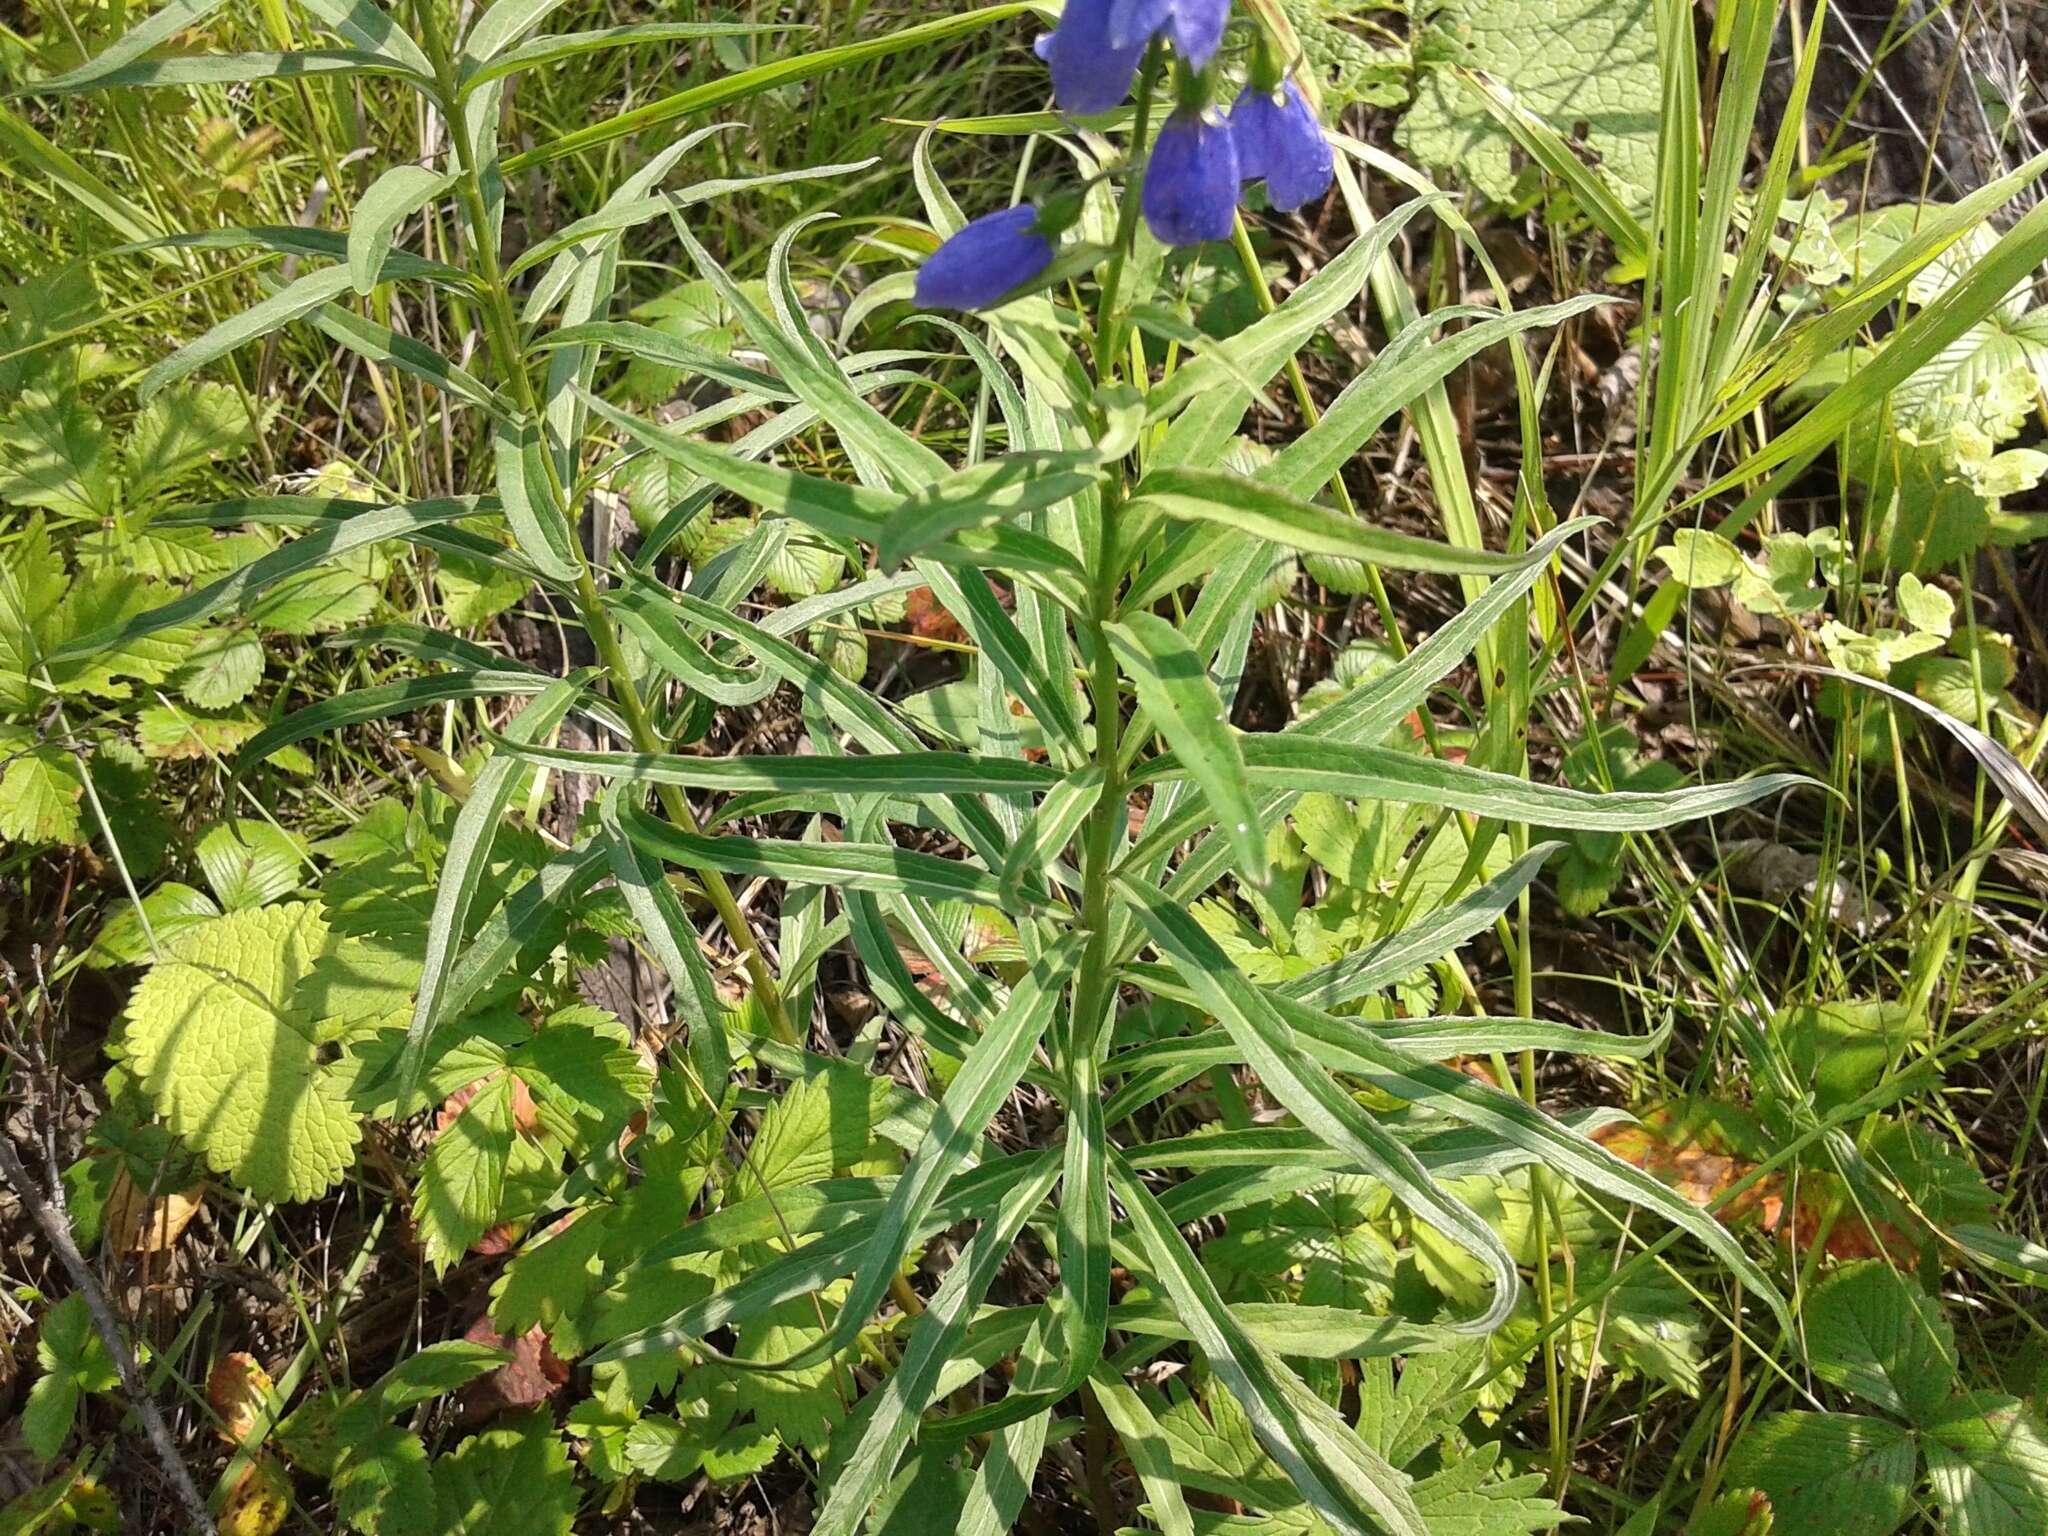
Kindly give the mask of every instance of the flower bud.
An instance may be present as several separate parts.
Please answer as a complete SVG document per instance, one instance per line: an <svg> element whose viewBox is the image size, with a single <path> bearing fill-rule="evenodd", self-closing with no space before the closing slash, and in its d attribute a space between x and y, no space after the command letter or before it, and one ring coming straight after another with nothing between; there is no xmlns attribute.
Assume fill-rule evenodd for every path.
<svg viewBox="0 0 2048 1536"><path fill-rule="evenodd" d="M914 299L920 307L970 310L989 306L1011 290L1043 272L1053 262L1054 246L1038 225L1038 211L1028 203L988 214L967 224L941 244L918 270Z"/></svg>
<svg viewBox="0 0 2048 1536"><path fill-rule="evenodd" d="M1230 238L1241 174L1230 127L1217 114L1179 111L1167 119L1152 150L1142 189L1142 210L1152 234L1169 246L1183 246Z"/></svg>
<svg viewBox="0 0 2048 1536"><path fill-rule="evenodd" d="M1334 162L1331 147L1321 127L1298 88L1289 79L1277 95L1249 85L1234 102L1228 121L1242 179L1264 179L1270 204L1278 211L1291 211L1322 196L1333 182Z"/></svg>

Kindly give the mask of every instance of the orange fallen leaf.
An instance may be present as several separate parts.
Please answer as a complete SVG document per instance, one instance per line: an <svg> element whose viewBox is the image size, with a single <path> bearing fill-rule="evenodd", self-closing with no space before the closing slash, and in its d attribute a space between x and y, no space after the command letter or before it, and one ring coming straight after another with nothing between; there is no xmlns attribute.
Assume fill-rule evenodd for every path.
<svg viewBox="0 0 2048 1536"><path fill-rule="evenodd" d="M1856 1212L1840 1209L1835 1188L1827 1176L1810 1172L1802 1176L1797 1196L1788 1201L1785 1175L1773 1172L1749 1185L1717 1209L1717 1219L1731 1227L1753 1224L1796 1251L1819 1240L1825 1255L1838 1261L1878 1257L1904 1269L1918 1262L1918 1250L1910 1236L1888 1223L1868 1220ZM1737 1155L1714 1127L1711 1116L1697 1117L1661 1109L1645 1113L1638 1124L1617 1124L1597 1130L1592 1137L1616 1156L1646 1171L1702 1210L1713 1206L1756 1170L1758 1162Z"/></svg>
<svg viewBox="0 0 2048 1536"><path fill-rule="evenodd" d="M905 599L905 617L912 634L921 639L955 643L965 642L965 632L953 615L941 605L929 586L911 589Z"/></svg>
<svg viewBox="0 0 2048 1536"><path fill-rule="evenodd" d="M218 1433L231 1444L239 1445L253 1433L264 1407L274 1391L272 1379L253 1355L237 1351L221 1357L209 1373L206 1390L208 1403L220 1422Z"/></svg>
<svg viewBox="0 0 2048 1536"><path fill-rule="evenodd" d="M115 1251L128 1255L163 1252L174 1246L203 1203L204 1189L199 1184L180 1191L161 1191L153 1198L135 1183L124 1163L116 1171L106 1210L106 1228Z"/></svg>

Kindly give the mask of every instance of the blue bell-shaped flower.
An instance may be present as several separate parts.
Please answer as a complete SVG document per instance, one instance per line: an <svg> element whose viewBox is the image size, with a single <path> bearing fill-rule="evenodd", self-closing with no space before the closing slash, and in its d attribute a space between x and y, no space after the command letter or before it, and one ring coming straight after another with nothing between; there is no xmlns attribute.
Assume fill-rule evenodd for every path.
<svg viewBox="0 0 2048 1536"><path fill-rule="evenodd" d="M1153 147L1144 178L1141 205L1148 226L1157 238L1169 246L1186 246L1230 237L1241 176L1231 128L1220 116L1211 113L1182 110L1172 115L1164 124Z"/></svg>
<svg viewBox="0 0 2048 1536"><path fill-rule="evenodd" d="M1240 176L1247 181L1264 179L1270 204L1278 211L1291 211L1322 196L1333 182L1334 164L1332 149L1316 117L1291 79L1277 93L1260 90L1256 85L1247 86L1234 103L1229 116L1229 127L1237 154Z"/></svg>
<svg viewBox="0 0 2048 1536"><path fill-rule="evenodd" d="M1188 67L1198 70L1206 66L1218 50L1228 21L1230 0L1110 0L1108 25L1110 42L1119 47L1141 45L1163 30Z"/></svg>
<svg viewBox="0 0 2048 1536"><path fill-rule="evenodd" d="M1119 47L1111 42L1111 13L1118 0L1068 0L1056 30L1039 38L1035 50L1050 66L1057 103L1066 112L1084 116L1115 109L1128 95L1145 50L1149 33Z"/></svg>
<svg viewBox="0 0 2048 1536"><path fill-rule="evenodd" d="M969 310L987 307L1010 290L1043 272L1054 259L1054 245L1038 227L1038 210L1027 203L988 214L969 222L940 245L919 269L915 287L915 301L920 307Z"/></svg>

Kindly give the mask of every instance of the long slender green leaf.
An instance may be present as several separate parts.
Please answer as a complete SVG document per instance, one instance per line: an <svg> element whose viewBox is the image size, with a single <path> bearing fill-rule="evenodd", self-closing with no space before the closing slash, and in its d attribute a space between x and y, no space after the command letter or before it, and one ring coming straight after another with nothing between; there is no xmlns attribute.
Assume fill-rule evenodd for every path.
<svg viewBox="0 0 2048 1536"><path fill-rule="evenodd" d="M608 840L593 838L574 848L562 850L522 883L465 945L451 972L439 1004L445 1017L456 1017L510 968L516 957L541 935L550 935L550 948L567 925L567 905L595 885L608 865Z"/></svg>
<svg viewBox="0 0 2048 1536"><path fill-rule="evenodd" d="M1367 235L1361 236L1288 297L1284 303L1209 352L1190 361L1145 397L1149 419L1157 420L1211 393L1223 406L1215 421L1200 422L1198 431L1170 434L1156 462L1172 466L1205 467L1228 439L1249 400L1238 378L1269 379L1335 314L1355 300L1373 268L1405 226L1429 207L1449 203L1448 193L1412 199L1387 213Z"/></svg>
<svg viewBox="0 0 2048 1536"><path fill-rule="evenodd" d="M32 85L29 90L37 94L60 94L92 88L185 31L198 27L221 6L224 0L171 0L88 61L67 72Z"/></svg>
<svg viewBox="0 0 2048 1536"><path fill-rule="evenodd" d="M1135 687L1140 705L1173 749L1176 759L1204 793L1243 874L1255 884L1266 883L1266 834L1252 796L1238 737L1228 722L1223 704L1201 658L1168 622L1153 614L1134 614L1104 630L1121 666Z"/></svg>
<svg viewBox="0 0 2048 1536"><path fill-rule="evenodd" d="M1342 389L1316 423L1284 445L1272 460L1258 470L1256 479L1297 496L1311 495L1328 483L1387 421L1480 352L1531 330L1555 326L1591 309L1616 302L1605 295L1592 294L1505 314L1459 306L1456 313L1478 316L1477 322L1445 338L1435 335L1449 316L1443 311L1420 317Z"/></svg>
<svg viewBox="0 0 2048 1536"><path fill-rule="evenodd" d="M534 342L531 350L543 352L562 347L598 346L636 358L715 380L764 401L792 401L796 397L772 375L653 327L625 321L596 321L557 329Z"/></svg>
<svg viewBox="0 0 2048 1536"><path fill-rule="evenodd" d="M1041 764L941 751L831 757L771 754L725 757L587 751L514 745L511 751L552 769L618 779L730 791L749 790L894 796L1008 794L1044 791L1060 781L1059 772Z"/></svg>
<svg viewBox="0 0 2048 1536"><path fill-rule="evenodd" d="M1169 468L1152 471L1139 485L1128 507L1154 509L1170 517L1228 527L1297 552L1350 557L1388 568L1454 574L1496 574L1520 569L1524 556L1470 550L1384 528L1298 498L1263 483L1223 471Z"/></svg>
<svg viewBox="0 0 2048 1536"><path fill-rule="evenodd" d="M1339 1038L1361 1060L1360 1077L1408 1102L1423 1103L1467 1124L1533 1150L1552 1171L1661 1216L1694 1236L1741 1278L1743 1286L1764 1299L1783 1326L1791 1327L1789 1311L1781 1295L1727 1227L1647 1173L1565 1126L1523 1100L1447 1067L1420 1061L1402 1048L1284 996L1265 994L1283 1020L1304 1034Z"/></svg>
<svg viewBox="0 0 2048 1536"><path fill-rule="evenodd" d="M1258 1344L1224 1302L1149 1188L1113 1155L1111 1177L1137 1239L1179 1317L1217 1377L1239 1401L1260 1440L1318 1516L1346 1536L1429 1536L1405 1477L1364 1444L1333 1410L1310 1393L1290 1371Z"/></svg>
<svg viewBox="0 0 2048 1536"><path fill-rule="evenodd" d="M441 673L405 678L336 695L295 711L265 728L243 746L235 759L234 778L243 779L254 766L283 748L314 737L328 735L367 722L412 713L435 704L477 698L540 695L557 680L531 670L493 669ZM609 705L588 695L578 701L579 707L598 716L612 729L623 730L623 723Z"/></svg>
<svg viewBox="0 0 2048 1536"><path fill-rule="evenodd" d="M1408 927L1360 950L1278 985L1286 995L1320 1008L1335 1009L1411 975L1419 968L1450 953L1468 939L1490 927L1532 883L1546 861L1565 845L1545 842L1529 850L1498 875Z"/></svg>
<svg viewBox="0 0 2048 1536"><path fill-rule="evenodd" d="M433 65L424 52L376 0L302 0L306 10L318 17L336 33L358 47L388 57L425 80L434 79Z"/></svg>
<svg viewBox="0 0 2048 1536"><path fill-rule="evenodd" d="M1434 806L1517 823L1591 831L1651 831L1736 808L1814 782L1797 774L1768 774L1724 784L1696 786L1661 792L1622 791L1592 792L1542 784L1392 748L1339 743L1283 732L1239 737L1240 756L1252 784L1283 784L1292 790ZM1182 761L1177 751L1147 762L1137 777L1141 783L1184 775L1202 783L1203 767Z"/></svg>
<svg viewBox="0 0 2048 1536"><path fill-rule="evenodd" d="M940 1373L956 1352L975 1309L979 1307L1022 1226L1049 1191L1058 1173L1049 1159L1033 1176L1008 1191L994 1216L983 1223L912 1328L896 1366L879 1390L880 1398L852 1452L839 1467L814 1530L815 1536L854 1536L889 1481L918 1424L918 1417L938 1392Z"/></svg>
<svg viewBox="0 0 2048 1536"><path fill-rule="evenodd" d="M685 867L708 868L728 873L887 892L906 892L941 901L954 900L991 904L1001 899L1001 887L993 876L964 863L885 844L816 844L733 836L707 836L687 832L632 809L621 813L621 827L637 847Z"/></svg>
<svg viewBox="0 0 2048 1536"><path fill-rule="evenodd" d="M352 281L346 265L316 269L295 279L256 304L222 322L151 367L136 387L139 400L146 402L167 385L185 377L210 362L310 314L349 290Z"/></svg>
<svg viewBox="0 0 2048 1536"><path fill-rule="evenodd" d="M364 193L355 206L347 238L348 266L357 294L367 295L377 283L400 223L446 193L457 181L456 173L434 171L417 164L400 164L385 171Z"/></svg>
<svg viewBox="0 0 2048 1536"><path fill-rule="evenodd" d="M458 94L464 96L495 79L593 52L657 42L763 35L805 29L793 24L757 24L738 22L656 22L631 24L579 32L538 37L489 57L487 62L466 67Z"/></svg>
<svg viewBox="0 0 2048 1536"><path fill-rule="evenodd" d="M468 499L445 499L365 510L312 532L253 561L211 585L116 626L75 637L52 653L51 662L79 659L163 630L197 622L225 610L243 608L281 580L328 563L355 549L407 536L421 529L476 515L477 505Z"/></svg>
<svg viewBox="0 0 2048 1536"><path fill-rule="evenodd" d="M576 582L582 569L582 554L566 510L559 505L544 462L545 449L537 425L519 421L499 421L492 426L492 450L499 500L520 551L537 568L558 581Z"/></svg>
<svg viewBox="0 0 2048 1536"><path fill-rule="evenodd" d="M585 396L590 409L636 442L765 509L775 511L835 537L878 543L901 498L872 488L828 480L744 459L675 431L644 422L593 396ZM1078 593L1079 567L1068 553L1040 535L1003 525L966 531L924 553L931 558L966 566L992 564L1015 572L1035 572L1061 578L1061 590L1070 595Z"/></svg>
<svg viewBox="0 0 2048 1536"><path fill-rule="evenodd" d="M1102 792L1104 780L1101 768L1091 766L1061 779L1045 795L1012 845L999 876L1004 891L1021 893L1028 879L1049 873L1094 808Z"/></svg>
<svg viewBox="0 0 2048 1536"><path fill-rule="evenodd" d="M169 88L202 85L217 86L336 76L391 75L420 79L413 71L386 56L361 50L340 48L177 56L139 61L99 73L82 83L65 85L52 81L36 87L38 94L59 95L118 87Z"/></svg>
<svg viewBox="0 0 2048 1536"><path fill-rule="evenodd" d="M519 780L521 762L513 755L499 752L474 775L470 791L448 840L429 923L423 969L401 1070L401 1102L408 1103L435 1029L442 1023L453 980L455 953L488 863L490 849ZM507 735L521 742L539 740L552 731L595 677L594 672L584 672L559 680L530 704L508 727Z"/></svg>
<svg viewBox="0 0 2048 1536"><path fill-rule="evenodd" d="M719 200L762 187L843 178L872 168L877 162L871 159L857 162L830 163L740 177L706 179L678 190L639 196L614 196L604 207L557 230L520 255L507 271L513 276L577 246L590 246L598 237L615 234L708 201ZM693 133L686 142L698 141L716 132L729 131L737 125L716 125ZM537 310L529 305L527 312L530 321Z"/></svg>
<svg viewBox="0 0 2048 1536"><path fill-rule="evenodd" d="M644 936L669 979L674 1008L688 1026L688 1049L701 1086L715 1099L731 1069L732 1053L725 1009L719 997L715 979L697 941L697 931L658 862L635 849L618 822L623 797L615 791L604 795L600 812L606 827L614 878Z"/></svg>
<svg viewBox="0 0 2048 1536"><path fill-rule="evenodd" d="M512 407L489 386L421 342L335 303L326 303L311 314L314 322L322 331L358 355L375 363L392 365L441 390L484 411L501 424L513 421Z"/></svg>
<svg viewBox="0 0 2048 1536"><path fill-rule="evenodd" d="M1490 1333L1506 1320L1520 1291L1516 1264L1493 1230L1470 1209L1438 1187L1416 1158L1318 1065L1309 1061L1271 996L1244 976L1185 908L1124 881L1120 887L1153 939L1212 1016L1221 1024L1270 1092L1326 1144L1339 1149L1371 1171L1400 1201L1482 1262L1493 1273L1493 1300L1485 1312L1459 1327Z"/></svg>
<svg viewBox="0 0 2048 1536"><path fill-rule="evenodd" d="M1026 515L1063 502L1097 484L1101 471L1099 456L1093 451L1042 451L1014 453L965 467L927 485L893 511L884 526L877 555L885 573L960 531Z"/></svg>

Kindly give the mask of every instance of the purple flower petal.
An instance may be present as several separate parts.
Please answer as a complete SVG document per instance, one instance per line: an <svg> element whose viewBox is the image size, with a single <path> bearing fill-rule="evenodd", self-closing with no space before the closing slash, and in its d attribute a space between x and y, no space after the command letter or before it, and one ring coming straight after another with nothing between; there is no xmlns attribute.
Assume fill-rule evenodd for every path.
<svg viewBox="0 0 2048 1536"><path fill-rule="evenodd" d="M1038 43L1038 51L1051 68L1056 99L1062 110L1083 116L1109 111L1121 103L1129 93L1149 35L1121 47L1112 41L1112 15L1119 0L1069 0L1056 30Z"/></svg>
<svg viewBox="0 0 2048 1536"><path fill-rule="evenodd" d="M1243 180L1265 180L1269 202L1277 211L1291 211L1322 196L1333 182L1334 164L1332 149L1312 111L1294 83L1289 80L1277 97L1248 86L1232 106L1229 122Z"/></svg>
<svg viewBox="0 0 2048 1536"><path fill-rule="evenodd" d="M1203 69L1217 52L1228 24L1230 0L1170 0L1170 15L1167 22L1169 36L1176 50L1192 68Z"/></svg>
<svg viewBox="0 0 2048 1536"><path fill-rule="evenodd" d="M1230 238L1240 178L1231 129L1222 120L1190 113L1176 113L1166 121L1152 150L1142 189L1142 210L1152 233L1166 245L1183 246Z"/></svg>
<svg viewBox="0 0 2048 1536"><path fill-rule="evenodd" d="M940 245L918 270L914 299L920 307L970 310L986 307L1011 289L1039 274L1053 261L1053 244L1036 229L1037 209L1027 204L987 214L969 223Z"/></svg>

